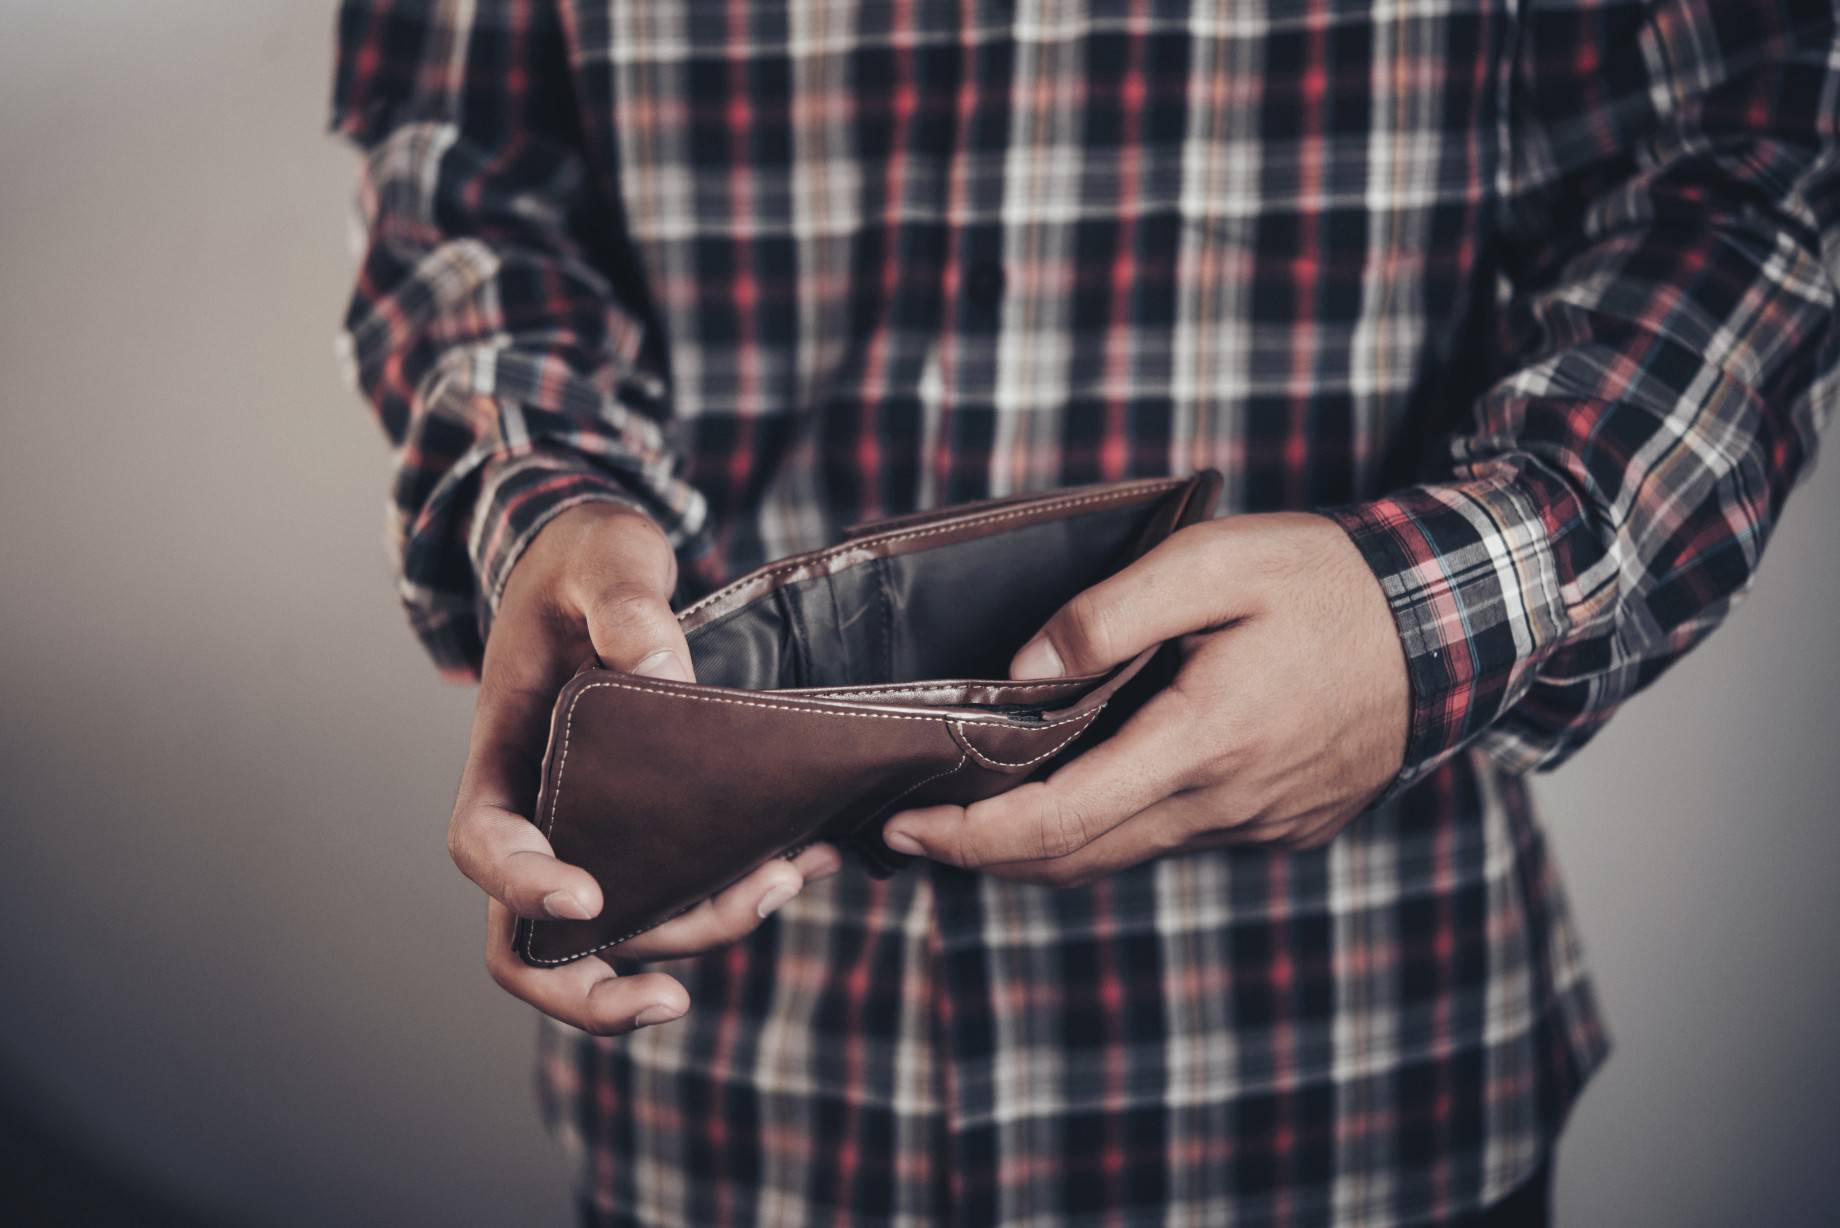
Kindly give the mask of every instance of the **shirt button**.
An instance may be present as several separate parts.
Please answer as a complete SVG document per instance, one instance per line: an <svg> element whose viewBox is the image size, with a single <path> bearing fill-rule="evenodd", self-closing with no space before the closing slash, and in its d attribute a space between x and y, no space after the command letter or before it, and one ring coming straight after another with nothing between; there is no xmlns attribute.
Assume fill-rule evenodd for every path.
<svg viewBox="0 0 1840 1228"><path fill-rule="evenodd" d="M982 261L971 266L967 273L965 288L968 301L976 306L987 309L995 307L1002 299L1005 286L1005 274L1001 265L993 261Z"/></svg>

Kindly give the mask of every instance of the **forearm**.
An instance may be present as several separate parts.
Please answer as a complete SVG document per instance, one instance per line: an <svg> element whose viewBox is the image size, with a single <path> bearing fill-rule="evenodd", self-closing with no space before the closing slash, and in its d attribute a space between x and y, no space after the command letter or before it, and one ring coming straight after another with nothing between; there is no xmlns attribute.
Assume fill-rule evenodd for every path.
<svg viewBox="0 0 1840 1228"><path fill-rule="evenodd" d="M1629 38L1642 63L1674 66L1665 80L1596 86L1575 81L1567 104L1563 68L1538 57L1523 69L1530 97L1516 161L1528 182L1501 237L1517 290L1508 306L1508 369L1476 406L1472 423L1417 486L1334 513L1362 549L1387 593L1408 655L1415 708L1403 784L1474 741L1517 770L1557 762L1589 738L1617 706L1712 629L1747 589L1786 497L1811 460L1840 365L1836 301L1836 117L1781 101L1834 96L1832 11L1760 10L1740 47L1714 39L1710 7L1684 0L1652 8ZM1547 29L1523 37L1556 61L1565 42ZM1566 176L1535 170L1561 165L1561 154L1577 163ZM1546 21L1586 22L1569 11Z"/></svg>

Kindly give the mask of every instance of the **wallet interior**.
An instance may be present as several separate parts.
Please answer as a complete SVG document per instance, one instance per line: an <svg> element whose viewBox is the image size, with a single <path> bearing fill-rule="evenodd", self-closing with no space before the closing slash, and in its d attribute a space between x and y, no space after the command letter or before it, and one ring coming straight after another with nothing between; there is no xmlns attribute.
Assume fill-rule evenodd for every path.
<svg viewBox="0 0 1840 1228"><path fill-rule="evenodd" d="M869 557L841 569L779 586L747 605L686 633L700 683L755 690L826 687L955 679L1004 679L1013 654L1065 601L1131 562L1167 500L1154 497L1094 508L993 533L883 557Z"/></svg>

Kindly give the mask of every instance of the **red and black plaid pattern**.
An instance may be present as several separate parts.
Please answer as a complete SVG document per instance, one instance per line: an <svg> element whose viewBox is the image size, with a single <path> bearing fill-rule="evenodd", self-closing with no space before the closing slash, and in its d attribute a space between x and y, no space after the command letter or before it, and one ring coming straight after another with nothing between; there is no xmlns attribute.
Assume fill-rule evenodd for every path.
<svg viewBox="0 0 1840 1228"><path fill-rule="evenodd" d="M400 451L393 520L404 601L442 666L475 669L496 594L523 545L558 510L584 498L636 501L668 528L685 562L686 594L873 515L1060 484L1221 468L1227 511L1317 507L1340 519L1391 597L1415 690L1408 763L1387 799L1322 852L1217 851L1154 862L1086 888L1052 892L930 865L883 883L850 871L808 890L741 947L674 965L696 1004L686 1021L609 1042L551 1029L542 1069L552 1122L581 1153L585 1197L613 1224L1406 1224L1465 1212L1501 1195L1537 1165L1605 1042L1518 770L1558 762L1738 600L1839 387L1840 59L1832 0L1446 0L602 0L371 0L343 5L334 125L363 148L366 253L345 329L355 375Z"/></svg>

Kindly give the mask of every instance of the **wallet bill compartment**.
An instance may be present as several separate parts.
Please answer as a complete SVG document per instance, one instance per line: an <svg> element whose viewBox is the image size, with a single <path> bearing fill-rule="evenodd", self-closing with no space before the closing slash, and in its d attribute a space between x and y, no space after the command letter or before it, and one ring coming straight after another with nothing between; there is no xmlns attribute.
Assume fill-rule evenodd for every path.
<svg viewBox="0 0 1840 1228"><path fill-rule="evenodd" d="M1180 483L1157 482L1103 495L1089 495L943 522L933 527L882 533L791 560L685 612L686 635L699 682L745 690L801 690L956 679L1002 680L1019 647L1072 597L1133 561L1153 539ZM1030 700L995 698L941 702L1030 707Z"/></svg>

